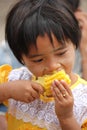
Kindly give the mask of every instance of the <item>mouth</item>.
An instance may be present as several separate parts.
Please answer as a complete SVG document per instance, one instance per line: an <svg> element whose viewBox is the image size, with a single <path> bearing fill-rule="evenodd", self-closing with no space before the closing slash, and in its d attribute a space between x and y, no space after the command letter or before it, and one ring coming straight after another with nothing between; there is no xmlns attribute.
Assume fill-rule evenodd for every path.
<svg viewBox="0 0 87 130"><path fill-rule="evenodd" d="M53 96L51 95L41 95L40 98L42 101L47 102L54 100Z"/></svg>
<svg viewBox="0 0 87 130"><path fill-rule="evenodd" d="M49 98L53 97L52 94L46 95L48 94L44 95L46 94L43 94L44 97L48 97Z"/></svg>

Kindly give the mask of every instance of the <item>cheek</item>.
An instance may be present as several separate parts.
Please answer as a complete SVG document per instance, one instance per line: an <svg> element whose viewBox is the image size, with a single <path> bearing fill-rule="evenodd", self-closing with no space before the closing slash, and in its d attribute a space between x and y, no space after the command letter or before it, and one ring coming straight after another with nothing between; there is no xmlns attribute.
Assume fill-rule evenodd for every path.
<svg viewBox="0 0 87 130"><path fill-rule="evenodd" d="M32 73L36 76L41 75L41 68L37 65L33 64L29 59L30 58L28 58L24 55L23 54L22 58L25 65L28 69L30 72L31 70L31 74Z"/></svg>
<svg viewBox="0 0 87 130"><path fill-rule="evenodd" d="M70 53L68 59L67 57L65 61L66 63L66 72L68 73L72 72L74 66L75 58L75 52L73 51L74 52Z"/></svg>
<svg viewBox="0 0 87 130"><path fill-rule="evenodd" d="M29 70L37 77L42 75L43 68L42 67L37 65L38 66L31 64L32 65L28 64L30 65L26 65Z"/></svg>

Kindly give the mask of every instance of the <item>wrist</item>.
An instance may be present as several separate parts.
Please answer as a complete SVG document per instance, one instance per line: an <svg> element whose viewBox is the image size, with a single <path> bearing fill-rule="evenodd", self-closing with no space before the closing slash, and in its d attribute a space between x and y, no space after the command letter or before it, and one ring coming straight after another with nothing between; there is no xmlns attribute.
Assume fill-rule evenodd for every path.
<svg viewBox="0 0 87 130"><path fill-rule="evenodd" d="M62 130L76 130L74 129L79 130L81 130L80 126L74 116L73 114L73 116L66 118L58 120L60 121L60 124L62 128Z"/></svg>
<svg viewBox="0 0 87 130"><path fill-rule="evenodd" d="M0 84L0 92L1 90L0 95L0 102L2 102L6 100L10 97L9 92L9 87L8 89L6 84L8 83L2 83L4 84Z"/></svg>
<svg viewBox="0 0 87 130"><path fill-rule="evenodd" d="M4 82L3 86L5 90L5 98L7 99L11 98L11 90L9 84L9 82L8 82L5 84Z"/></svg>
<svg viewBox="0 0 87 130"><path fill-rule="evenodd" d="M74 119L74 116L72 114L71 116L62 118L59 118L59 121L63 123L67 122Z"/></svg>

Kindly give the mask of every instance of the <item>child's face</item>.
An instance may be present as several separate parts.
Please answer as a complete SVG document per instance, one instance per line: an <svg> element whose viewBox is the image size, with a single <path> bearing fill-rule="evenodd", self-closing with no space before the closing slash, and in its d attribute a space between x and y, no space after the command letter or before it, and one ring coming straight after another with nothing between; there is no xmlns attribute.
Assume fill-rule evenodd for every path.
<svg viewBox="0 0 87 130"><path fill-rule="evenodd" d="M54 70L58 71L62 69L64 69L70 76L72 73L72 72L75 56L75 48L73 44L69 41L69 42L65 44L67 45L63 45L57 41L57 39L53 36L55 35L52 35L54 48L52 45L50 41L48 35L47 37L46 33L44 37L40 36L38 36L37 41L37 50L33 44L29 50L29 54L28 56L24 55L22 55L23 60L25 64L31 72L35 75L37 76L35 77L41 76L47 74L51 74Z"/></svg>

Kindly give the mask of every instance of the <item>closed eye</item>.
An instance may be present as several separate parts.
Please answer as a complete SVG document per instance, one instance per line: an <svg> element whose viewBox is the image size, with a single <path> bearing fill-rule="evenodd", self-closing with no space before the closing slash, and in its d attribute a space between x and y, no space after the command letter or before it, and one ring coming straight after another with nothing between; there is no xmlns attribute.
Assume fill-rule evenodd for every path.
<svg viewBox="0 0 87 130"><path fill-rule="evenodd" d="M38 63L43 61L43 59L39 59L35 60L32 60L33 62Z"/></svg>
<svg viewBox="0 0 87 130"><path fill-rule="evenodd" d="M55 54L61 56L65 54L67 51L65 49L65 51L59 53L59 52Z"/></svg>

